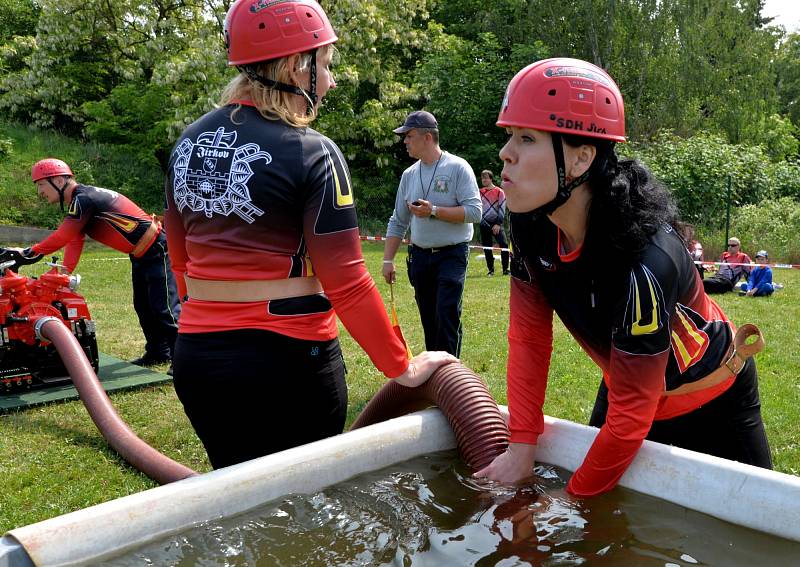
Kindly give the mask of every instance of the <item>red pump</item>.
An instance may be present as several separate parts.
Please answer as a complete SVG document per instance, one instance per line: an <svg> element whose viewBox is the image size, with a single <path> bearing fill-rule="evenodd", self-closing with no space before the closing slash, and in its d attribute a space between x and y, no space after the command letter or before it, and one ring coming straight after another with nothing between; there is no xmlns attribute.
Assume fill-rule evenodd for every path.
<svg viewBox="0 0 800 567"><path fill-rule="evenodd" d="M0 248L0 363L3 391L16 391L23 388L51 385L55 381L72 382L92 419L111 447L127 461L146 475L163 484L196 475L194 471L156 451L135 435L116 412L95 374L98 369L98 355L94 323L90 318L85 299L75 292L80 280L79 276L60 273L59 266L53 263L53 269L36 279L19 275L13 269L39 260L24 258L18 251Z"/></svg>
<svg viewBox="0 0 800 567"><path fill-rule="evenodd" d="M70 378L60 356L50 341L36 336L35 322L43 317L51 317L62 322L75 337L96 372L99 368L99 359L94 322L91 318L84 298L75 291L80 281L80 276L60 273L58 265L52 264L53 269L38 278L31 278L18 274L14 270L30 262L13 250L0 248L0 394L14 393L24 389L49 386L69 382Z"/></svg>

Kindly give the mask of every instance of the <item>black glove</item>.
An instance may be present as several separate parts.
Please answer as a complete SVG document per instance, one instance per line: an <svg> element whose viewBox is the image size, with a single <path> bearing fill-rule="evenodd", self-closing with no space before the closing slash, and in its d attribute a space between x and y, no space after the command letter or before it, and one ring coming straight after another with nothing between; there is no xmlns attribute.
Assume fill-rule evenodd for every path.
<svg viewBox="0 0 800 567"><path fill-rule="evenodd" d="M42 259L43 255L41 254L37 254L33 252L32 247L28 247L21 251L21 256L26 260L27 260L26 264L31 264L37 262Z"/></svg>

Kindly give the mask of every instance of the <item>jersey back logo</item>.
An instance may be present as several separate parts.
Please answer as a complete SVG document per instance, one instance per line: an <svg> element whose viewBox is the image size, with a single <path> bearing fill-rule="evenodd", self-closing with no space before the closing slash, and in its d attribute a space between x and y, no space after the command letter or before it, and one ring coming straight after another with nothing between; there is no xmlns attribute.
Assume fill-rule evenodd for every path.
<svg viewBox="0 0 800 567"><path fill-rule="evenodd" d="M253 204L247 184L254 173L249 164L257 160L264 160L268 165L272 160L271 155L263 150L256 143L249 143L236 147L237 131L225 132L224 127L220 127L214 132L205 132L199 135L194 142L187 138L183 139L176 149L176 158L173 170L174 176L173 194L176 205L181 212L186 207L195 212L203 212L208 219L217 213L228 217L232 212L249 223L253 223L256 217L265 213Z"/></svg>

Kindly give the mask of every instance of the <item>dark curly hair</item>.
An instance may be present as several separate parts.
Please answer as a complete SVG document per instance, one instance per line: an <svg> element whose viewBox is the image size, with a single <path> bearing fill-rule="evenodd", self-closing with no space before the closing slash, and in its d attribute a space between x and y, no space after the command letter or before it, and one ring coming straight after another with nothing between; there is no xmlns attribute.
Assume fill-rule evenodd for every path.
<svg viewBox="0 0 800 567"><path fill-rule="evenodd" d="M564 142L574 147L586 144L595 146L597 153L591 166L588 181L592 196L588 216L586 245L600 249L632 262L638 259L652 236L661 226L668 225L678 230L678 210L668 189L656 179L646 166L637 160L619 160L615 150L615 142L581 136L563 135Z"/></svg>

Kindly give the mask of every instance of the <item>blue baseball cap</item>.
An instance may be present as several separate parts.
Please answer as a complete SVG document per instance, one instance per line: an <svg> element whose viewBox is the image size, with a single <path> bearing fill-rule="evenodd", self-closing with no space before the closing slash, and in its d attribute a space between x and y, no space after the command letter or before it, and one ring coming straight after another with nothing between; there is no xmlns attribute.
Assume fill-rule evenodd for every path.
<svg viewBox="0 0 800 567"><path fill-rule="evenodd" d="M434 115L429 112L423 110L411 112L407 117L403 125L393 130L394 133L399 134L404 134L410 130L415 128L436 129L438 130L438 124Z"/></svg>

